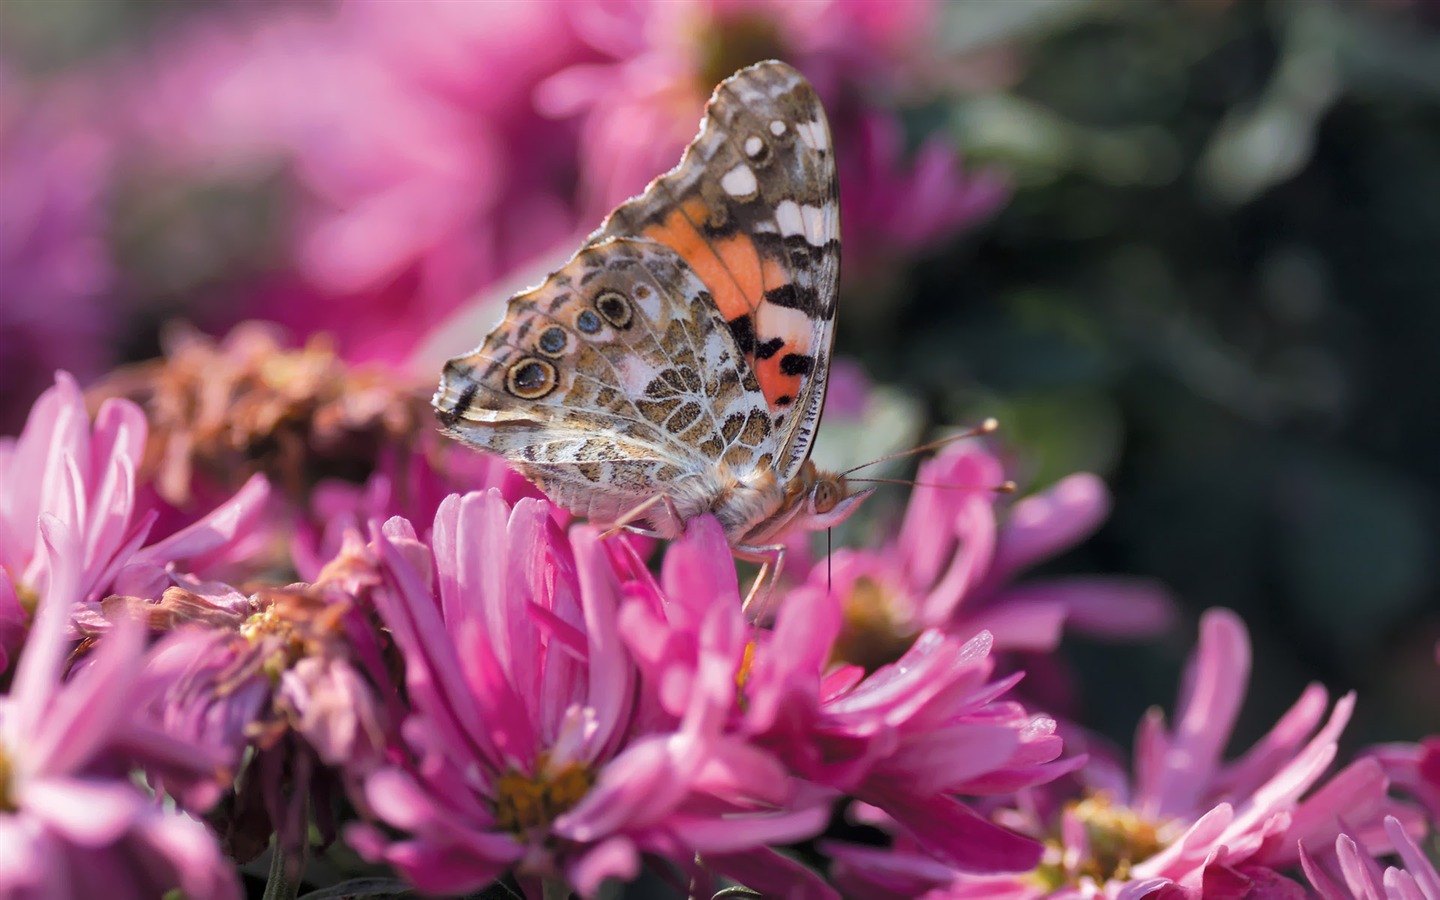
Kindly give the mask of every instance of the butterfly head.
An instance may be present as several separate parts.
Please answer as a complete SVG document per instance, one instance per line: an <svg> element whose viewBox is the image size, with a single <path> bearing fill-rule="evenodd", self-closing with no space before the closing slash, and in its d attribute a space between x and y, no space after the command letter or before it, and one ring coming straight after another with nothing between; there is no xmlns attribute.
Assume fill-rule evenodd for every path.
<svg viewBox="0 0 1440 900"><path fill-rule="evenodd" d="M816 468L813 463L807 460L800 472L788 485L786 506L793 510L790 521L804 531L820 530L835 527L852 515L866 497L873 492L873 487L855 492L843 474L823 471Z"/></svg>

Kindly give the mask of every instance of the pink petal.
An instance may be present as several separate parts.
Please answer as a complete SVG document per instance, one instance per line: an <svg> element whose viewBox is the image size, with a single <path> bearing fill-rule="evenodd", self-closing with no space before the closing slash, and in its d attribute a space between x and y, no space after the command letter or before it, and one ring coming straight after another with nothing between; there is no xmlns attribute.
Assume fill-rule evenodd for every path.
<svg viewBox="0 0 1440 900"><path fill-rule="evenodd" d="M1408 872L1416 882L1416 886L1425 897L1434 900L1440 897L1440 873L1396 817L1388 816L1384 822L1385 830Z"/></svg>
<svg viewBox="0 0 1440 900"><path fill-rule="evenodd" d="M706 855L703 861L707 867L720 872L766 897L782 897L794 900L839 900L839 894L814 872L794 860L768 849L761 849L748 853L726 854L717 852Z"/></svg>
<svg viewBox="0 0 1440 900"><path fill-rule="evenodd" d="M689 816L681 815L673 816L667 824L686 845L705 857L712 853L724 854L772 845L784 845L808 840L822 834L830 818L829 802L823 802L800 809L753 813L731 813L720 816L712 814Z"/></svg>
<svg viewBox="0 0 1440 900"><path fill-rule="evenodd" d="M365 779L364 788L366 801L375 813L395 827L407 830L416 830L422 828L428 823L433 810L433 803L428 795L408 774L392 767L375 771Z"/></svg>
<svg viewBox="0 0 1440 900"><path fill-rule="evenodd" d="M1045 491L1025 498L1015 504L997 541L991 577L997 582L1005 580L1020 570L1038 561L1052 556L1077 543L1096 529L1108 515L1110 506L1109 492L1101 479L1089 473L1077 473L1064 478Z"/></svg>
<svg viewBox="0 0 1440 900"><path fill-rule="evenodd" d="M1359 850L1355 842L1347 835L1342 834L1337 838L1335 848L1340 868L1347 884L1355 897L1367 900L1386 900L1386 894L1383 888L1383 873L1370 855Z"/></svg>
<svg viewBox="0 0 1440 900"><path fill-rule="evenodd" d="M1187 666L1175 717L1174 737L1161 769L1153 774L1158 779L1141 790L1158 800L1157 814L1173 814L1193 808L1208 787L1232 732L1247 686L1251 660L1249 639L1243 624L1232 611L1213 608L1202 615L1198 645Z"/></svg>
<svg viewBox="0 0 1440 900"><path fill-rule="evenodd" d="M1230 827L1234 819L1234 810L1229 804L1221 803L1208 811L1191 825L1176 841L1162 851L1138 864L1132 869L1132 877L1138 879L1154 876L1166 876L1176 879L1184 877L1206 858Z"/></svg>
<svg viewBox="0 0 1440 900"><path fill-rule="evenodd" d="M151 801L139 793L135 786L126 781L103 782L95 780L51 777L35 779L24 784L22 803L24 809L75 843L92 848L109 846L119 840L150 807Z"/></svg>
<svg viewBox="0 0 1440 900"><path fill-rule="evenodd" d="M1379 824L1381 814L1388 802L1387 794L1389 783L1380 765L1372 757L1354 761L1339 772L1297 806L1291 826L1286 833L1287 845L1292 847L1299 843L1317 844L1328 841L1342 830L1342 816L1352 835L1358 837L1354 825L1369 829Z"/></svg>
<svg viewBox="0 0 1440 900"><path fill-rule="evenodd" d="M75 536L70 527L48 513L41 513L39 527L46 554L53 561L49 571L49 579L12 681L7 715L0 721L7 738L4 743L11 747L26 747L40 730L50 701L57 689L60 671L68 648L66 633L71 612L78 598L79 569Z"/></svg>
<svg viewBox="0 0 1440 900"><path fill-rule="evenodd" d="M113 740L118 726L135 712L131 705L132 690L140 675L146 629L138 620L124 618L117 622L102 640L90 659L52 699L43 727L31 739L31 749L44 762L32 770L38 774L55 775L76 771L87 765L102 748Z"/></svg>
<svg viewBox="0 0 1440 900"><path fill-rule="evenodd" d="M923 798L901 793L888 793L883 796L868 796L863 799L884 809L927 851L958 870L980 874L1028 871L1038 864L1043 854L1043 846L1037 842L1000 827L981 817L961 803L944 795Z"/></svg>
<svg viewBox="0 0 1440 900"><path fill-rule="evenodd" d="M236 494L201 519L163 540L136 553L133 559L134 563L149 563L162 566L177 560L203 562L206 557L226 547L254 527L270 495L270 485L263 475L257 474L249 479Z"/></svg>
<svg viewBox="0 0 1440 900"><path fill-rule="evenodd" d="M602 883L607 879L613 878L623 882L632 881L640 872L640 858L635 846L629 839L622 837L613 837L589 847L567 870L570 883L583 897L597 896Z"/></svg>
<svg viewBox="0 0 1440 900"><path fill-rule="evenodd" d="M1157 583L1138 578L1091 576L1077 576L1033 581L1002 589L988 604L1003 608L1011 603L1045 603L1063 607L1065 627L1098 638L1126 640L1152 636L1171 628L1177 613L1176 603L1169 591ZM997 641L1003 639L997 631Z"/></svg>
<svg viewBox="0 0 1440 900"><path fill-rule="evenodd" d="M1043 591L1027 592L1022 589L1005 592L992 604L973 615L963 617L963 634L973 634L983 630L994 635L996 650L1043 652L1053 651L1058 645L1067 619L1068 611L1063 605L1041 599Z"/></svg>
<svg viewBox="0 0 1440 900"><path fill-rule="evenodd" d="M664 819L684 797L689 789L688 780L679 777L675 763L677 752L673 744L682 740L677 736L665 737L655 736L633 742L601 771L596 782L580 803L555 821L552 832L575 841L590 842L614 834L647 826Z"/></svg>
<svg viewBox="0 0 1440 900"><path fill-rule="evenodd" d="M599 727L595 742L602 746L610 745L624 725L631 707L635 671L617 628L617 612L620 606L617 579L606 555L600 545L599 531L592 526L575 526L571 536L575 556L581 596L585 597L584 612L586 629L589 640L587 698L596 715Z"/></svg>
<svg viewBox="0 0 1440 900"><path fill-rule="evenodd" d="M1329 702L1327 693L1322 685L1311 684L1264 737L1238 759L1230 763L1223 774L1215 780L1213 789L1216 793L1229 796L1245 796L1251 794L1285 762L1296 754L1300 745L1311 735L1325 715Z"/></svg>

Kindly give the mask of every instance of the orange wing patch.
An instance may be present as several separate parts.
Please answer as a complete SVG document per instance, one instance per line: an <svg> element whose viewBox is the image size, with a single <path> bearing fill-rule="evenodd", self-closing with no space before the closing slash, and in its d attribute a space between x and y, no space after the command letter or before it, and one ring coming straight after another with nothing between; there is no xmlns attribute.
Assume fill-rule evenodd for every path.
<svg viewBox="0 0 1440 900"><path fill-rule="evenodd" d="M661 223L645 228L644 236L665 244L678 252L711 293L716 307L734 332L739 347L751 365L772 410L789 406L799 394L808 371L799 371L784 360L808 355L811 333L808 317L796 322L762 323L771 327L761 329L756 315L766 302L765 293L790 284L789 274L780 260L762 255L752 237L742 232L710 239L696 225L710 220L710 213L702 197L692 197L670 212ZM756 341L761 332L769 337L763 341Z"/></svg>

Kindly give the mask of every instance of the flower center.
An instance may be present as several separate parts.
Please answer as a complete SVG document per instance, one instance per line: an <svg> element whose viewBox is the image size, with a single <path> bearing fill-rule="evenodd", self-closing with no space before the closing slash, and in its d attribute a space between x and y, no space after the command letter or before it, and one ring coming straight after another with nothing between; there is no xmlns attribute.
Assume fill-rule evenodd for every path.
<svg viewBox="0 0 1440 900"><path fill-rule="evenodd" d="M900 659L914 642L917 633L896 615L889 591L877 581L864 575L856 579L844 604L842 629L832 649L832 660L859 666L870 672Z"/></svg>
<svg viewBox="0 0 1440 900"><path fill-rule="evenodd" d="M15 799L12 795L12 785L13 771L9 756L4 746L0 744L0 813L13 813L18 809Z"/></svg>
<svg viewBox="0 0 1440 900"><path fill-rule="evenodd" d="M501 776L497 784L495 815L500 827L522 837L532 830L548 827L556 818L575 806L585 795L593 784L594 774L580 762L570 762L552 770L547 754L541 754L534 775L511 769Z"/></svg>
<svg viewBox="0 0 1440 900"><path fill-rule="evenodd" d="M14 579L12 583L16 591L18 603L27 614L33 617L38 607L40 600L40 594L24 582Z"/></svg>
<svg viewBox="0 0 1440 900"><path fill-rule="evenodd" d="M249 616L239 629L241 636L255 646L265 645L268 649L261 667L267 678L272 682L277 682L285 672L305 654L305 641L296 624L283 614L277 603Z"/></svg>
<svg viewBox="0 0 1440 900"><path fill-rule="evenodd" d="M1088 855L1079 859L1056 837L1047 842L1047 856L1035 874L1049 890L1075 884L1084 876L1100 886L1110 879L1124 880L1130 877L1133 866L1153 856L1166 846L1160 826L1144 818L1130 808L1113 804L1108 796L1098 793L1067 804L1067 813L1083 825L1088 843Z"/></svg>

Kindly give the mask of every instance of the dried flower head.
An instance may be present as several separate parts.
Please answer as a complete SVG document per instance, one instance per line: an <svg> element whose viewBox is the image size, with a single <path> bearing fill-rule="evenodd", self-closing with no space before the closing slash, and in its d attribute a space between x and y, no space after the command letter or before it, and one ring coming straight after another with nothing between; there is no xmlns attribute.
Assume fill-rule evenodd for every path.
<svg viewBox="0 0 1440 900"><path fill-rule="evenodd" d="M389 371L348 367L326 336L314 336L300 349L285 348L274 328L258 323L243 323L220 342L187 328L173 328L167 336L165 357L118 370L89 391L93 401L116 396L129 398L142 406L151 428L142 471L167 502L184 508L197 494L197 478L234 490L249 475L260 470L291 498L303 498L321 478L336 477L362 483L375 469L388 448L410 448L415 436L429 432L430 415L420 392Z"/></svg>

